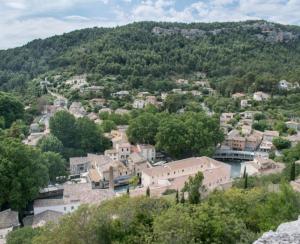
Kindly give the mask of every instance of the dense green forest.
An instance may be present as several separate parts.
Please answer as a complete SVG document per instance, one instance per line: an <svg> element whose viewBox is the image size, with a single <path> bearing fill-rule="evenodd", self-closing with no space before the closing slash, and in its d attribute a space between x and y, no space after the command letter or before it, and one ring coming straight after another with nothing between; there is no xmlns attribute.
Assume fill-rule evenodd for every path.
<svg viewBox="0 0 300 244"><path fill-rule="evenodd" d="M165 80L175 77L189 77L200 72L205 72L219 90L226 93L244 90L263 90L270 91L279 79L287 79L291 81L298 81L300 73L300 27L274 24L262 21L245 21L247 22L224 23L196 23L190 24L170 23L140 22L114 28L95 28L81 30L43 40L35 40L22 47L0 51L0 89L9 90L25 91L29 81L40 76L53 75L68 72L72 74L88 73L90 82L100 85L107 76L114 76L115 81L127 88L152 88L158 81ZM155 27L161 27L160 31L154 32Z"/></svg>

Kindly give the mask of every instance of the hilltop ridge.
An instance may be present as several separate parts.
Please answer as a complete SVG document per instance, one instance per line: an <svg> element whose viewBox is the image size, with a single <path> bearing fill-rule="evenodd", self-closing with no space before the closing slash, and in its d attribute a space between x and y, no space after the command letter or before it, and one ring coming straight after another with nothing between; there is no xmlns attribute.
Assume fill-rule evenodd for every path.
<svg viewBox="0 0 300 244"><path fill-rule="evenodd" d="M281 25L264 21L247 21L243 22L213 23L194 23L190 24L157 22L139 22L115 28L94 28L79 30L41 40L35 40L21 47L0 51L0 90L13 90L22 91L28 86L28 82L35 78L66 72L73 74L89 74L92 80L98 81L108 76L114 76L117 83L132 89L151 85L152 81L165 80L178 76L186 77L192 75L196 72L204 72L220 87L231 92L244 89L248 89L254 84L263 82L265 87L269 84L280 79L287 79L291 81L298 81L300 70L299 60L300 56L300 27Z"/></svg>

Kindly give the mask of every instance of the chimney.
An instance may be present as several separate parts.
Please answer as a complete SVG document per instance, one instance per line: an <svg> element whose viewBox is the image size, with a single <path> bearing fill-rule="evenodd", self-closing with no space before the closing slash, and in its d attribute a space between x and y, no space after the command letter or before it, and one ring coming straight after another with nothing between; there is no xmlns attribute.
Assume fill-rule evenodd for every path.
<svg viewBox="0 0 300 244"><path fill-rule="evenodd" d="M113 190L114 188L113 173L113 168L111 165L109 168L109 188Z"/></svg>

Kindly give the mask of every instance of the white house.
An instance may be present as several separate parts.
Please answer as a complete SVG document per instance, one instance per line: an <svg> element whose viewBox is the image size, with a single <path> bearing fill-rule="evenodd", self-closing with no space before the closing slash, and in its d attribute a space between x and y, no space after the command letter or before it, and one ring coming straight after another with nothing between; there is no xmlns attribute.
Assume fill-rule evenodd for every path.
<svg viewBox="0 0 300 244"><path fill-rule="evenodd" d="M279 137L279 133L278 131L274 131L266 130L265 132L264 130L263 136L263 140L266 141L272 142L275 137Z"/></svg>
<svg viewBox="0 0 300 244"><path fill-rule="evenodd" d="M18 217L18 212L14 211L10 210L12 209L8 209L1 212L0 213L0 244L5 244L6 242L6 237L8 234L10 232L19 227L20 225Z"/></svg>
<svg viewBox="0 0 300 244"><path fill-rule="evenodd" d="M275 173L280 173L284 168L285 167L284 164L276 162L271 159L269 159L261 157L257 157L252 161L245 162L241 164L240 176L243 176L246 168L246 172L249 176L258 175L265 175Z"/></svg>
<svg viewBox="0 0 300 244"><path fill-rule="evenodd" d="M145 144L138 144L137 147L138 151L141 155L144 158L150 162L153 162L155 160L156 156L156 151L154 146L153 145Z"/></svg>
<svg viewBox="0 0 300 244"><path fill-rule="evenodd" d="M139 99L135 99L133 103L133 108L138 109L143 109L144 108L146 104L145 100Z"/></svg>
<svg viewBox="0 0 300 244"><path fill-rule="evenodd" d="M265 101L269 99L270 97L270 95L261 91L257 91L259 92L255 92L253 95L253 100L258 101Z"/></svg>
<svg viewBox="0 0 300 244"><path fill-rule="evenodd" d="M245 108L249 106L248 101L247 99L242 99L240 103L241 108Z"/></svg>
<svg viewBox="0 0 300 244"><path fill-rule="evenodd" d="M59 212L64 214L69 213L74 211L82 204L98 204L105 200L112 198L116 194L112 191L107 189L92 189L91 184L87 183L69 184L65 183L63 187L64 191L63 194L63 198L57 199L38 199L34 201L34 216L49 210Z"/></svg>

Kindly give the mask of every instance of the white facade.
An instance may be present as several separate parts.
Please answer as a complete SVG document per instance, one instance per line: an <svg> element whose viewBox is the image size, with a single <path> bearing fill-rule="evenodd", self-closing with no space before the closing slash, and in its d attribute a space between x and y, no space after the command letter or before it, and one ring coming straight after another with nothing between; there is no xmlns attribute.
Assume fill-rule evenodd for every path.
<svg viewBox="0 0 300 244"><path fill-rule="evenodd" d="M145 101L141 99L137 99L135 100L134 100L133 104L133 108L139 109L143 109L145 106Z"/></svg>
<svg viewBox="0 0 300 244"><path fill-rule="evenodd" d="M56 205L40 206L34 206L34 215L36 215L48 210L60 212L64 214L69 213L74 211L80 206L80 202L76 202L72 203L57 203ZM45 200L47 200L46 198Z"/></svg>
<svg viewBox="0 0 300 244"><path fill-rule="evenodd" d="M137 144L137 147L142 157L151 162L155 160L156 156L156 151L154 146L150 145L143 145L139 144L138 146Z"/></svg>
<svg viewBox="0 0 300 244"><path fill-rule="evenodd" d="M253 95L253 100L258 101L264 101L269 99L270 97L270 95L266 93L259 91L260 92L255 92Z"/></svg>
<svg viewBox="0 0 300 244"><path fill-rule="evenodd" d="M172 182L176 180L184 177L188 180L188 176L193 176L198 172L202 172L204 177L203 184L209 191L217 187L227 183L231 181L230 177L230 173L231 169L230 165L222 163L207 157L200 157L198 158L190 158L169 163L162 166L155 167L143 170L142 173L142 184L144 187L153 186L162 186L161 183L164 182L163 185L168 181L172 184Z"/></svg>
<svg viewBox="0 0 300 244"><path fill-rule="evenodd" d="M118 160L126 160L129 156L131 152L131 145L128 143L119 143L121 144L116 144L116 149L118 156Z"/></svg>
<svg viewBox="0 0 300 244"><path fill-rule="evenodd" d="M241 100L240 104L241 108L245 108L249 106L248 101L247 99L242 99L244 100Z"/></svg>
<svg viewBox="0 0 300 244"><path fill-rule="evenodd" d="M13 227L9 227L9 228L0 229L0 244L5 244L6 242L6 237L9 233L10 232L13 230Z"/></svg>

